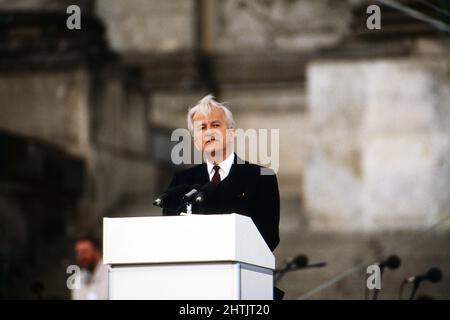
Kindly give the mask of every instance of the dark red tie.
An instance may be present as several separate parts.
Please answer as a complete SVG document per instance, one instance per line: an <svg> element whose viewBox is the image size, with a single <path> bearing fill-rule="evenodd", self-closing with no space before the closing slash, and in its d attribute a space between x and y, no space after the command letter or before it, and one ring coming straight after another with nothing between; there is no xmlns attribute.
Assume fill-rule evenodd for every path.
<svg viewBox="0 0 450 320"><path fill-rule="evenodd" d="M214 171L215 171L211 181L214 185L218 185L221 181L221 178L219 173L220 167L216 165L213 167Z"/></svg>

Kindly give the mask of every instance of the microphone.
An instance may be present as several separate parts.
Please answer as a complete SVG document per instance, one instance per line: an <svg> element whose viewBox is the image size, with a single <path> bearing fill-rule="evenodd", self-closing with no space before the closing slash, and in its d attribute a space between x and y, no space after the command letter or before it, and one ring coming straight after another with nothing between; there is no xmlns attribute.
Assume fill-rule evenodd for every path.
<svg viewBox="0 0 450 320"><path fill-rule="evenodd" d="M409 277L410 278L405 279L400 287L400 298L401 300L403 286L408 283L412 283L413 284L413 288L410 295L409 299L411 300L415 298L414 297L421 282L427 280L433 283L435 283L439 282L442 278L442 273L440 269L436 267L434 267L429 269L427 273L421 275Z"/></svg>
<svg viewBox="0 0 450 320"><path fill-rule="evenodd" d="M326 266L328 264L325 262L321 262L310 264L307 256L305 255L300 254L291 259L289 259L285 267L278 271L278 272L291 271L300 269L313 268L318 268Z"/></svg>
<svg viewBox="0 0 450 320"><path fill-rule="evenodd" d="M307 256L305 255L300 254L294 257L295 258L288 259L284 267L280 269L275 270L275 274L279 274L278 275L275 280L279 282L284 275L284 274L290 271L293 271L301 269L312 268L317 268L326 266L327 264L326 262L322 262L311 264L309 264L309 260Z"/></svg>
<svg viewBox="0 0 450 320"><path fill-rule="evenodd" d="M203 203L208 195L215 191L215 190L217 187L218 186L211 182L209 182L204 185L201 188L195 199L195 202L198 203Z"/></svg>
<svg viewBox="0 0 450 320"><path fill-rule="evenodd" d="M178 197L184 192L185 192L188 187L188 184L181 184L179 185L171 188L167 190L162 194L155 200L154 199L153 205L157 206L162 207L164 206L165 202L168 198L173 196Z"/></svg>
<svg viewBox="0 0 450 320"><path fill-rule="evenodd" d="M422 275L410 277L404 280L407 283L419 283L426 280L431 281L429 282L435 283L439 282L442 278L442 273L440 269L435 267L429 269L427 273Z"/></svg>
<svg viewBox="0 0 450 320"><path fill-rule="evenodd" d="M401 264L401 259L396 255L391 255L385 260L380 263L379 262L379 266L380 270L382 270L386 267L389 269L394 270L398 268Z"/></svg>
<svg viewBox="0 0 450 320"><path fill-rule="evenodd" d="M401 259L396 255L391 255L383 261L379 263L378 264L378 265L380 269L380 278L382 277L384 269L387 267L389 269L394 270L398 268L401 264ZM375 289L372 299L372 300L376 300L378 299L379 289ZM365 295L367 300L368 294L367 287L366 288Z"/></svg>
<svg viewBox="0 0 450 320"><path fill-rule="evenodd" d="M275 270L275 273L281 273L281 274L286 272L292 270L305 267L308 263L308 257L305 255L299 254L293 258L290 258L286 259L285 264L282 268Z"/></svg>
<svg viewBox="0 0 450 320"><path fill-rule="evenodd" d="M296 256L286 265L287 269L298 269L306 267L308 264L308 257L305 255L300 254Z"/></svg>
<svg viewBox="0 0 450 320"><path fill-rule="evenodd" d="M304 255L300 254L299 254L293 258L290 258L286 260L285 265L281 268L280 269L276 269L274 273L278 275L276 276L275 280L276 282L280 281L283 277L288 271L292 271L297 268L295 267L303 267L307 265L308 263L308 257Z"/></svg>
<svg viewBox="0 0 450 320"><path fill-rule="evenodd" d="M199 184L195 184L190 187L190 191L186 193L183 197L183 201L186 202L191 202L191 200L199 191L202 186Z"/></svg>
<svg viewBox="0 0 450 320"><path fill-rule="evenodd" d="M318 268L327 266L327 263L325 262L317 262L319 263L310 264L305 266L304 268Z"/></svg>

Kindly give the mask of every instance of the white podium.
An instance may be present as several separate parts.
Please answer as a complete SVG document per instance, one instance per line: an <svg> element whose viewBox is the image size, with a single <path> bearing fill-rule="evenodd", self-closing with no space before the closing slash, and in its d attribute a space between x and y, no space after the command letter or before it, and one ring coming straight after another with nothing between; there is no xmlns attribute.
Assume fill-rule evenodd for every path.
<svg viewBox="0 0 450 320"><path fill-rule="evenodd" d="M273 271L275 267L275 259L250 217L235 214L201 215L119 218L104 218L104 253L103 257L104 263L109 265L109 299L150 299L185 300L208 299L220 300L241 299L273 299Z"/></svg>

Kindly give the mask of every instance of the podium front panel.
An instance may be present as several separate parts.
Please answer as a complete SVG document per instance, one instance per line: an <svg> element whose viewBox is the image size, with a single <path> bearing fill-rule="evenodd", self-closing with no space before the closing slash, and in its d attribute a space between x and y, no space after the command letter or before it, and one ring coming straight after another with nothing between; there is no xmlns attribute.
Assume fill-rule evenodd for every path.
<svg viewBox="0 0 450 320"><path fill-rule="evenodd" d="M112 266L109 270L109 299L116 300L229 300L254 299L269 300L273 298L273 276L271 270L252 266L250 267L236 263L208 263L153 265Z"/></svg>
<svg viewBox="0 0 450 320"><path fill-rule="evenodd" d="M177 300L206 299L220 300L249 299L273 299L273 270L275 266L275 258L254 224L251 218L236 214L202 215L163 217L104 218L104 263L109 265L109 299L173 299Z"/></svg>

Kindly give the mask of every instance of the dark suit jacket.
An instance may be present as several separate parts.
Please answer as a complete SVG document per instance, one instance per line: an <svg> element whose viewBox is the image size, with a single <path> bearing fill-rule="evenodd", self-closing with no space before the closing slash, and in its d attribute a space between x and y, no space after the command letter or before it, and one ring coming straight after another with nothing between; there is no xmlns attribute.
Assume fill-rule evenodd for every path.
<svg viewBox="0 0 450 320"><path fill-rule="evenodd" d="M222 181L211 195L207 197L204 203L200 205L194 204L192 208L194 214L221 214L236 213L248 216L252 219L268 246L272 251L276 248L279 242L279 222L280 200L277 179L275 174L269 175L261 175L261 170L263 167L241 160L237 163L238 156L236 154L234 162L227 177ZM199 184L203 185L209 182L209 177L206 163L204 163L175 174L169 187L170 188L174 187L180 184L188 184L190 185ZM163 215L169 215L178 214L180 209L183 205L180 199L173 199L168 206L173 210L163 210Z"/></svg>

